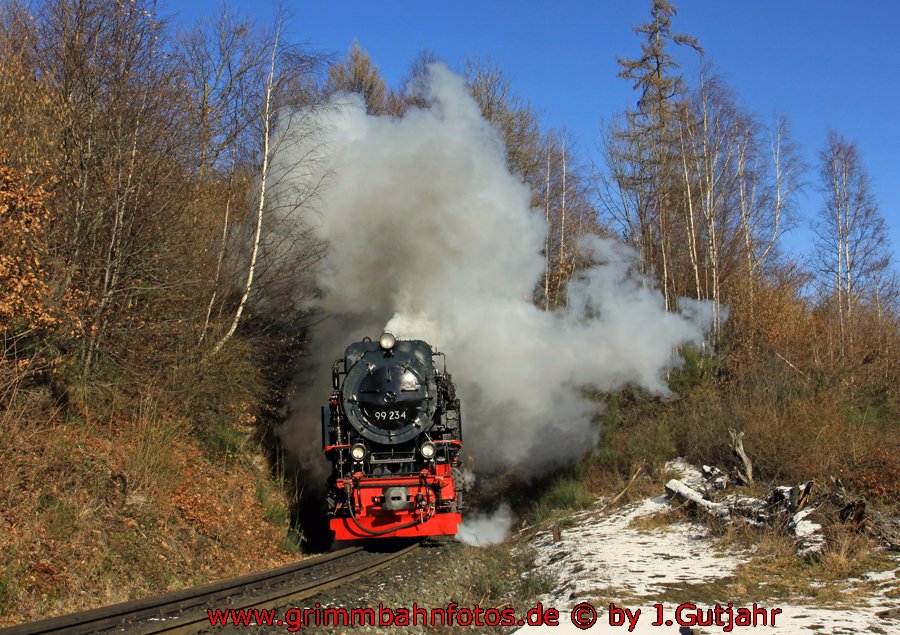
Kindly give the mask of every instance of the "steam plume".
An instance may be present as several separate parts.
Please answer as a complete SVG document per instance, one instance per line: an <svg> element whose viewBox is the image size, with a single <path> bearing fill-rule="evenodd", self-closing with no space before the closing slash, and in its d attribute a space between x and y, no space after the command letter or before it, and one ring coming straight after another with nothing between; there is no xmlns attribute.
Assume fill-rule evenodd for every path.
<svg viewBox="0 0 900 635"><path fill-rule="evenodd" d="M479 471L515 466L535 472L573 459L596 442L597 430L590 420L597 407L581 394L586 385L606 392L631 385L665 395L664 372L677 364L676 348L686 342L700 343L712 311L707 303L693 303L682 314L666 312L661 295L635 272L635 253L620 243L598 237L585 238L579 246L598 263L569 284L567 308L545 313L530 301L544 269L542 250L547 229L541 212L530 210L530 191L506 168L506 152L500 134L484 119L461 78L436 64L421 89L433 107L409 111L403 118L369 117L360 98L344 96L341 105L318 114L318 133L274 156L274 169L280 176L274 193L276 202L313 183L319 187L315 215L306 215L317 237L329 245L316 277L320 295L313 305L324 320L312 337L312 359L320 363L314 384L300 392L282 436L303 456L318 456L318 407L330 393L330 366L347 344L364 335L377 337L385 326L400 338L421 338L444 352L462 399L465 445ZM284 211L280 223L301 222ZM297 171L301 156L316 158Z"/></svg>
<svg viewBox="0 0 900 635"><path fill-rule="evenodd" d="M482 547L501 543L507 537L515 519L509 504L503 503L492 513L475 513L468 515L458 528L457 540L470 545Z"/></svg>

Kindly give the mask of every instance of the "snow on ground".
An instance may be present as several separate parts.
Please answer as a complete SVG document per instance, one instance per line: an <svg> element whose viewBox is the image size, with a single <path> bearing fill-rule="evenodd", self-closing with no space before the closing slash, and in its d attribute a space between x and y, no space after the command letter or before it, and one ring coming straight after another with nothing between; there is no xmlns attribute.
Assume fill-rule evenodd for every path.
<svg viewBox="0 0 900 635"><path fill-rule="evenodd" d="M664 496L604 512L602 506L572 515L558 542L554 542L550 531L541 531L532 538L530 544L536 551L535 570L552 573L558 581L555 590L541 598L542 606L557 608L560 613L559 626L526 626L516 631L517 635L540 633L563 635L585 632L573 625L570 616L573 607L590 599L613 598L619 608L628 608L632 613L632 635L678 635L680 627L675 615L677 603L662 601L662 624L652 625L658 614L655 605L668 588L705 584L706 596L720 584L723 590L739 564L749 558L749 553L724 552L716 548L704 525L685 521L675 523L660 529L640 529L630 526L635 519L670 509ZM900 582L899 566L890 571L871 574L850 583L876 582L880 591L854 607L837 609L769 601L764 591L759 591L758 607L770 610L781 609L773 625L735 626L729 630L717 625L694 627L693 633L770 633L781 635L883 633L900 633L900 620L879 618L874 613L898 606L898 601L886 597L885 592ZM617 626L607 602L597 608L597 620L591 632L610 633L629 633L629 620ZM702 483L702 475L687 463L679 462L667 466L683 473L686 483ZM713 608L715 604L697 602L699 610ZM725 608L731 599L722 596L716 600ZM735 603L734 608L753 608L752 604ZM685 610L680 616L685 619L697 611Z"/></svg>

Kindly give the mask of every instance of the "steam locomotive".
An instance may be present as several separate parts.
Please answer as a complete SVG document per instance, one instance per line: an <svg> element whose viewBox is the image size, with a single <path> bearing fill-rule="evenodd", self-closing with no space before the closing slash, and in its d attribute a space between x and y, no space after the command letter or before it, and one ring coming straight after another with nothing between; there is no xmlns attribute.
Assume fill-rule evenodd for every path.
<svg viewBox="0 0 900 635"><path fill-rule="evenodd" d="M322 408L323 451L333 467L327 483L327 498L330 527L337 540L444 535L454 535L461 520L463 485L459 464L462 429L459 401L443 355L421 340L399 340L387 331L376 342L366 338L347 347L343 357L334 362L332 374L333 391L327 406ZM438 357L444 358L439 371L435 361Z"/></svg>

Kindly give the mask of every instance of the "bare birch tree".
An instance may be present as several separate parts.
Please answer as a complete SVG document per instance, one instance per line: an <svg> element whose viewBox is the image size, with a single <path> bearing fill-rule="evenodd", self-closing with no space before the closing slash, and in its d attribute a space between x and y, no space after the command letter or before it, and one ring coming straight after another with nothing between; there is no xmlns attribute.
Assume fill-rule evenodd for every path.
<svg viewBox="0 0 900 635"><path fill-rule="evenodd" d="M805 168L788 136L787 121L782 117L778 117L772 130L762 134L749 116L743 116L739 126L741 135L737 151L736 166L739 191L739 207L741 214L741 228L745 249L746 271L751 313L754 305L754 296L761 269L775 247L780 236L791 225L787 213L792 209L796 195L802 188L802 174ZM762 136L767 137L768 155L764 156Z"/></svg>
<svg viewBox="0 0 900 635"><path fill-rule="evenodd" d="M543 297L544 311L549 310L549 303L550 297L549 293L550 277L550 231L551 227L550 214L550 196L551 174L551 150L552 136L548 135L547 142L546 179L544 193L544 199L546 230L545 243L545 261Z"/></svg>
<svg viewBox="0 0 900 635"><path fill-rule="evenodd" d="M269 158L269 138L273 115L272 108L272 98L275 85L275 74L279 40L281 33L281 24L280 20L275 30L271 53L268 77L265 87L263 105L261 113L262 129L262 146L258 201L256 212L256 220L248 271L241 298L230 326L226 332L212 349L211 355L217 354L225 344L235 333L250 296L253 284L262 233L263 217L266 201L266 182L268 174Z"/></svg>
<svg viewBox="0 0 900 635"><path fill-rule="evenodd" d="M199 149L192 171L194 189L192 213L197 218L211 206L215 209L224 209L207 305L200 330L199 343L205 340L215 304L218 299L235 199L244 193L236 190L237 172L244 170L244 148L252 145L253 123L257 118L259 85L264 84L267 59L263 35L253 23L239 18L228 7L223 7L214 19L202 19L195 28L179 35L175 45L179 63L184 70L188 90L185 107L190 116Z"/></svg>
<svg viewBox="0 0 900 635"><path fill-rule="evenodd" d="M734 225L734 205L735 191L739 191L736 166L739 162L739 152L746 135L741 131L740 119L730 93L722 87L718 79L704 72L696 95L695 110L696 126L692 128L694 134L692 154L698 179L699 210L705 236L706 298L712 300L714 309L713 332L715 336L720 336L722 324L722 276L724 268L726 248L735 238Z"/></svg>
<svg viewBox="0 0 900 635"><path fill-rule="evenodd" d="M554 301L558 302L560 290L564 280L567 276L566 239L567 203L567 177L566 154L566 144L563 142L561 150L562 156L562 189L560 209L560 233L559 256L557 284Z"/></svg>
<svg viewBox="0 0 900 635"><path fill-rule="evenodd" d="M824 195L825 201L814 227L817 237L820 281L831 292L839 323L839 350L842 357L846 354L848 345L852 343L851 323L856 306L866 294L873 293L880 274L890 266L890 251L884 221L870 187L868 174L863 165L855 143L849 142L836 132L830 130L825 148L820 154L820 188Z"/></svg>
<svg viewBox="0 0 900 635"><path fill-rule="evenodd" d="M693 184L697 178L695 167L697 163L693 151L692 141L695 136L694 119L688 105L683 103L680 109L679 134L679 141L681 172L683 183L683 208L689 258L694 284L696 300L703 297L700 278L700 267L694 198L695 194Z"/></svg>

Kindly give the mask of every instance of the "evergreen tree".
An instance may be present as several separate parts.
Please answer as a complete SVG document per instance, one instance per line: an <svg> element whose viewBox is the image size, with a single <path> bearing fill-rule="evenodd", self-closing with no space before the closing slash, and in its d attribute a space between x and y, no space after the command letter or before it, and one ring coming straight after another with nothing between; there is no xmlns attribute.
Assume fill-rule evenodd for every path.
<svg viewBox="0 0 900 635"><path fill-rule="evenodd" d="M625 187L635 190L632 197L635 202L636 235L645 270L659 265L667 307L671 306L675 291L671 289L669 268L672 207L668 192L678 153L674 130L676 105L684 92L683 81L670 51L670 44L690 47L702 55L702 49L694 37L672 31L672 18L678 11L668 0L652 0L651 19L633 29L643 37L640 56L633 59L617 58L621 69L619 77L631 81L640 95L635 109L626 113L627 126L620 131L619 148L626 154L621 164L628 167L620 177ZM659 263L655 252L658 244Z"/></svg>
<svg viewBox="0 0 900 635"><path fill-rule="evenodd" d="M377 67L373 63L368 53L355 41L345 60L329 69L326 87L326 92L330 93L340 91L356 93L363 97L369 114L376 115L385 114L388 110L388 101L386 84Z"/></svg>

